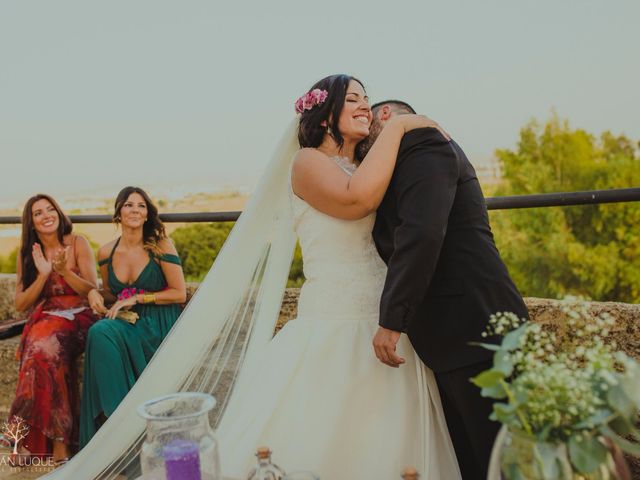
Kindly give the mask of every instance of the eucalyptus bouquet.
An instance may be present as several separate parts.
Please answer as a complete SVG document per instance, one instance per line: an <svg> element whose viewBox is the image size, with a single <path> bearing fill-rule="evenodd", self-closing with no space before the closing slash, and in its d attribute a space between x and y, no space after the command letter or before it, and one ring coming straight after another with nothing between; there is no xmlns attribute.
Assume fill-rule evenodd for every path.
<svg viewBox="0 0 640 480"><path fill-rule="evenodd" d="M640 446L629 439L640 439L637 423L640 406L640 365L632 358L617 350L614 343L605 341L615 320L607 313L592 315L585 300L569 297L562 302L562 310L567 319L554 330L519 318L512 313L498 313L491 317L489 326L483 336L499 335L503 337L500 345L480 343L483 347L494 351L493 367L472 379L473 383L482 388L482 396L503 400L495 403L491 418L504 424L515 437L527 439L532 446L530 456L519 454L520 462L512 458L507 465L503 454L503 473L508 479L527 478L559 479L564 478L582 478L577 474L584 474L588 478L609 478L603 472L612 467L612 451L620 449L633 455L640 455Z"/></svg>

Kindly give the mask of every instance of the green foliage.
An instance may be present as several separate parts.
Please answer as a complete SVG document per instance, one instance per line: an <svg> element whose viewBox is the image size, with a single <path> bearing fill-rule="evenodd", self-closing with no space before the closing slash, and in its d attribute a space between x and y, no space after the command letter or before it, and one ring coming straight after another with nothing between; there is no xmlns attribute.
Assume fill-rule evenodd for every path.
<svg viewBox="0 0 640 480"><path fill-rule="evenodd" d="M18 248L14 248L9 255L5 256L0 256L0 273L16 273L17 256L18 252Z"/></svg>
<svg viewBox="0 0 640 480"><path fill-rule="evenodd" d="M91 249L94 255L94 258L97 258L97 253L99 249L100 245L94 242L88 235L83 233L79 235L83 236L88 241Z"/></svg>
<svg viewBox="0 0 640 480"><path fill-rule="evenodd" d="M185 276L188 281L201 281L209 270L220 250L233 226L233 222L225 222L223 223L197 224L177 229L170 235L175 245L181 259Z"/></svg>
<svg viewBox="0 0 640 480"><path fill-rule="evenodd" d="M197 224L177 229L170 235L175 245L181 259L185 276L188 281L201 281L211 267L233 226L233 221L223 223ZM299 287L304 281L302 269L302 258L300 247L296 246L288 283L288 287Z"/></svg>
<svg viewBox="0 0 640 480"><path fill-rule="evenodd" d="M562 309L565 316L563 327L553 333L543 329L541 325L518 318L514 314L501 312L492 316L484 336L502 335L503 339L494 354L493 366L470 380L481 389L481 396L503 400L494 404L490 419L501 422L508 428L511 439L502 445L502 459L507 479L524 478L558 479L575 477L562 474L563 465L580 473L593 475L587 478L601 478L597 474L609 460L609 452L606 439L631 455L640 454L640 434L634 425L640 408L640 363L623 353L615 351L615 346L605 340L616 321L608 313L592 314L584 300L568 298L563 302ZM569 464L563 461L567 448Z"/></svg>
<svg viewBox="0 0 640 480"><path fill-rule="evenodd" d="M302 253L301 248L299 244L297 244L295 249L287 286L290 287L301 287L305 280L303 270Z"/></svg>
<svg viewBox="0 0 640 480"><path fill-rule="evenodd" d="M496 241L514 279L524 295L557 298L569 294L580 295L603 301L640 302L640 231L636 228L640 221L640 202L586 206L545 208L491 212ZM519 142L515 150L498 150L496 154L502 165L504 182L495 192L496 196L584 190L639 187L640 183L640 158L638 146L625 136L604 132L599 139L581 129L572 129L566 120L561 120L555 114L543 127L533 120L521 130Z"/></svg>

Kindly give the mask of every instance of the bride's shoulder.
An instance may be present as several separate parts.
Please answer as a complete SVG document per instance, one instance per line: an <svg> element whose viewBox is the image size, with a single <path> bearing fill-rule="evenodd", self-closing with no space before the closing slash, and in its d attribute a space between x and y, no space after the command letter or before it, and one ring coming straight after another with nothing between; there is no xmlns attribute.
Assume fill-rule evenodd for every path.
<svg viewBox="0 0 640 480"><path fill-rule="evenodd" d="M294 191L298 194L305 190L306 186L316 183L318 176L326 175L326 168L331 163L327 161L329 158L326 154L314 148L301 148L294 156L291 174L291 180Z"/></svg>
<svg viewBox="0 0 640 480"><path fill-rule="evenodd" d="M318 168L323 169L332 163L328 162L329 158L326 154L314 148L301 148L295 155L293 161L293 171L295 172L316 171Z"/></svg>
<svg viewBox="0 0 640 480"><path fill-rule="evenodd" d="M323 161L329 157L324 153L315 148L303 148L297 151L294 157L294 164L298 163L302 163L315 162L319 160Z"/></svg>

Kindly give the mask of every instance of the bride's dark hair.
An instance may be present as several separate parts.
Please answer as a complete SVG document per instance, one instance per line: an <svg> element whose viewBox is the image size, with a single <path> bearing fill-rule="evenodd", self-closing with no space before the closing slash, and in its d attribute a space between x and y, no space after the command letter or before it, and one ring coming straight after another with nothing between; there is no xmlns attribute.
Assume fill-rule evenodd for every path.
<svg viewBox="0 0 640 480"><path fill-rule="evenodd" d="M363 83L355 77L344 74L336 74L324 78L315 83L308 91L311 91L315 89L326 90L328 95L325 101L321 105L316 105L309 110L304 110L301 114L298 132L298 139L299 143L302 148L309 147L316 148L322 143L325 133L327 133L329 127L330 134L340 148L345 143L342 135L337 127L337 123L344 105L347 88L352 79L364 87ZM320 124L326 121L326 127Z"/></svg>

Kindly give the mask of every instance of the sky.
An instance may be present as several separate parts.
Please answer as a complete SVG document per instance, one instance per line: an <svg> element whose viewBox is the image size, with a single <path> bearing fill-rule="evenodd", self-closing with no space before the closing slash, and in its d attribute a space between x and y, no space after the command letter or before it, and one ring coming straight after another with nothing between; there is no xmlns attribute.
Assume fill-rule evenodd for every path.
<svg viewBox="0 0 640 480"><path fill-rule="evenodd" d="M133 183L147 188L152 196L229 188L251 189L257 183L274 147L294 114L293 102L317 80L332 73L348 73L362 79L373 102L389 97L404 99L445 127L478 166L489 162L496 148L515 148L520 128L533 118L544 122L554 110L573 125L597 134L607 129L640 140L640 31L637 27L640 7L638 0L565 0L401 1L256 1L152 0L66 1L1 0L0 13L0 203L20 203L37 191L66 196L74 194L114 196L121 187Z"/></svg>

